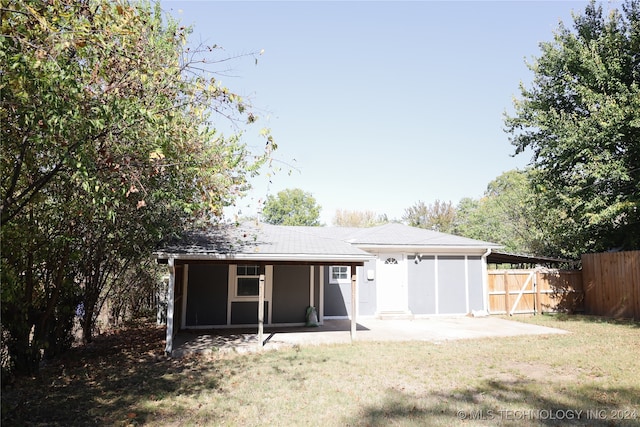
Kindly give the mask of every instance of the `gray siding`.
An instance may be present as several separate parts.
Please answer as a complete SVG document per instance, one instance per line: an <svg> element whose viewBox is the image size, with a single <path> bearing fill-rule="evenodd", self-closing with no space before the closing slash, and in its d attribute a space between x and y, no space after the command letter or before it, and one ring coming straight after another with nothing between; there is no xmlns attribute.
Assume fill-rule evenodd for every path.
<svg viewBox="0 0 640 427"><path fill-rule="evenodd" d="M233 301L231 309L231 324L258 324L258 301ZM265 324L268 311L268 301L264 301Z"/></svg>
<svg viewBox="0 0 640 427"><path fill-rule="evenodd" d="M228 265L214 265L194 264L188 266L188 271L186 317L186 327L204 325L224 325L227 321Z"/></svg>
<svg viewBox="0 0 640 427"><path fill-rule="evenodd" d="M324 275L325 281L324 288L325 292L324 299L324 316L346 316L349 314L351 303L351 295L350 284L334 284L330 283L329 266L324 267Z"/></svg>
<svg viewBox="0 0 640 427"><path fill-rule="evenodd" d="M310 299L309 286L310 288L310 275L309 266L279 265L275 265L273 269L272 318L272 323L296 323L305 322L306 309L309 305Z"/></svg>
<svg viewBox="0 0 640 427"><path fill-rule="evenodd" d="M376 263L375 260L365 261L364 267L357 267L358 283L358 296L359 300L358 315L369 316L374 315L376 311L376 280L375 267ZM367 270L374 270L374 280L371 281L367 280Z"/></svg>
<svg viewBox="0 0 640 427"><path fill-rule="evenodd" d="M330 283L329 266L324 266L324 276L325 280L324 287L324 316L338 316L342 317L351 315L351 283L339 283L341 284ZM364 267L357 267L358 286L358 316L365 316L374 315L376 311L376 287L375 260L365 262ZM374 280L368 281L366 275L368 270L374 270Z"/></svg>
<svg viewBox="0 0 640 427"><path fill-rule="evenodd" d="M438 284L439 314L455 314L466 313L466 298L465 275L465 261L463 256L438 256Z"/></svg>
<svg viewBox="0 0 640 427"><path fill-rule="evenodd" d="M484 310L484 297L482 259L479 257L468 257L469 297L469 310Z"/></svg>
<svg viewBox="0 0 640 427"><path fill-rule="evenodd" d="M409 256L408 273L408 303L409 309L413 314L420 315L436 314L436 297L435 289L436 285L435 278L435 256L423 256L416 265L415 260L415 256Z"/></svg>

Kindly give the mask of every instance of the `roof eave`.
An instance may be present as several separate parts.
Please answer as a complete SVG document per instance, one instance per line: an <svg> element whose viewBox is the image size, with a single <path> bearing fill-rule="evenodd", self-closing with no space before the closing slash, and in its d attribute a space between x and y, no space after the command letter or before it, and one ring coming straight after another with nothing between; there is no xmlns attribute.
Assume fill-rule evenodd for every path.
<svg viewBox="0 0 640 427"><path fill-rule="evenodd" d="M354 254L350 255L322 254L267 254L263 253L249 254L240 253L236 254L204 253L176 253L158 252L154 254L157 260L165 259L186 260L204 260L225 261L234 262L232 261L279 262L287 261L300 262L316 262L337 263L364 262L375 258L375 256L368 254Z"/></svg>
<svg viewBox="0 0 640 427"><path fill-rule="evenodd" d="M465 246L461 245L396 245L374 244L353 244L360 249L368 251L394 251L407 252L443 254L446 253L483 253L490 249L498 249L502 246L482 245Z"/></svg>

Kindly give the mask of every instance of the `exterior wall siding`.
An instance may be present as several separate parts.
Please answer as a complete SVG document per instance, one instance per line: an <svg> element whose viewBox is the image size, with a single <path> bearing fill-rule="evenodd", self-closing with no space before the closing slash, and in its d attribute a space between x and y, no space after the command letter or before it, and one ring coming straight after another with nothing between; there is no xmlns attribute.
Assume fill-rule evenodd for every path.
<svg viewBox="0 0 640 427"><path fill-rule="evenodd" d="M305 322L306 310L310 302L310 266L278 265L273 267L272 323L296 323Z"/></svg>
<svg viewBox="0 0 640 427"><path fill-rule="evenodd" d="M358 283L358 297L359 301L358 312L358 316L373 316L376 312L376 290L377 292L376 283L376 260L370 260L365 262L364 267L357 267ZM371 270L373 273L373 280L367 280L367 272Z"/></svg>
<svg viewBox="0 0 640 427"><path fill-rule="evenodd" d="M188 273L185 327L204 325L223 325L227 323L228 271L228 265L217 265L193 264L188 266Z"/></svg>
<svg viewBox="0 0 640 427"><path fill-rule="evenodd" d="M416 315L421 315L436 314L436 293L435 256L424 256L419 259L418 263L415 262L416 256L409 256L408 273L408 300L409 310Z"/></svg>
<svg viewBox="0 0 640 427"><path fill-rule="evenodd" d="M324 266L324 316L343 317L347 317L351 316L351 283L330 283L329 266ZM376 274L375 259L365 262L364 267L357 267L357 274L358 316L371 316L375 314L376 310ZM367 280L367 270L373 270L373 280Z"/></svg>
<svg viewBox="0 0 640 427"><path fill-rule="evenodd" d="M413 255L407 255L406 269L408 308L413 315L461 314L484 309L483 262L481 256L423 256L418 259ZM351 283L330 283L329 266L289 265L273 265L271 301L265 301L265 323L269 320L267 313L271 313L271 324L305 323L306 309L312 303L318 310L323 302L323 316L334 317L349 317L351 313ZM232 325L257 323L257 301L229 301L229 265L190 264L186 270L186 295L181 295L178 299L186 298L183 328L226 325L228 320ZM357 270L358 282L358 316L374 316L377 311L376 291L378 284L375 260L370 260ZM310 285L313 280L313 301L311 301ZM372 280L368 280L368 271L372 271ZM178 301L177 308L183 307Z"/></svg>
<svg viewBox="0 0 640 427"><path fill-rule="evenodd" d="M484 298L483 277L482 258L479 256L467 256L468 269L468 273L469 311L474 310L484 310Z"/></svg>
<svg viewBox="0 0 640 427"><path fill-rule="evenodd" d="M324 302L324 316L348 316L350 311L351 303L351 291L350 284L342 284L330 283L330 275L329 266L324 266Z"/></svg>
<svg viewBox="0 0 640 427"><path fill-rule="evenodd" d="M438 314L459 314L467 312L466 305L465 264L465 260L463 256L438 256L437 260L438 264Z"/></svg>
<svg viewBox="0 0 640 427"><path fill-rule="evenodd" d="M258 324L258 301L235 301L231 303L231 325L246 324ZM268 313L268 301L264 301L264 314Z"/></svg>

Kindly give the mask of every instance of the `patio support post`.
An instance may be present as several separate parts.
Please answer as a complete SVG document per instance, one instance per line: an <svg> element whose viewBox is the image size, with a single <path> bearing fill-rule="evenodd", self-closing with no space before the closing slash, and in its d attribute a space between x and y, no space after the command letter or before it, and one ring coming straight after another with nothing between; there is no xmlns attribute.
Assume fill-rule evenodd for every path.
<svg viewBox="0 0 640 427"><path fill-rule="evenodd" d="M263 331L264 323L264 312L265 290L265 267L263 263L260 266L259 288L258 311L258 345L260 349L263 347L263 339L264 329Z"/></svg>
<svg viewBox="0 0 640 427"><path fill-rule="evenodd" d="M351 341L353 342L356 336L357 316L357 294L356 290L357 278L357 265L351 265L351 327L350 331Z"/></svg>
<svg viewBox="0 0 640 427"><path fill-rule="evenodd" d="M174 310L175 300L175 271L174 258L168 258L169 276L167 305L167 315L166 340L165 353L170 356L173 349Z"/></svg>

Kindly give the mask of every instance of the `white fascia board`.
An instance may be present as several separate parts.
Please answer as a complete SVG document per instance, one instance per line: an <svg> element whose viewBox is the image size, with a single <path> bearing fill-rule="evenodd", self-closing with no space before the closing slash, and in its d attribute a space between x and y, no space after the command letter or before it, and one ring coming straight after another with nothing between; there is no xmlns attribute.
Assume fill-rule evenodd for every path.
<svg viewBox="0 0 640 427"><path fill-rule="evenodd" d="M263 254L259 253L253 254L185 254L163 253L155 253L156 258L161 259L173 258L177 260L206 260L227 261L231 262L236 261L260 261L264 262L273 261L319 262L333 263L337 264L353 262L364 262L375 258L375 256L367 254L357 255L346 255L342 256L338 255L298 254Z"/></svg>
<svg viewBox="0 0 640 427"><path fill-rule="evenodd" d="M488 249L494 249L498 247L476 246L448 246L444 245L440 246L426 246L404 245L353 245L361 249L370 252L397 252L408 253L431 254L443 255L452 254L477 255L484 255Z"/></svg>

